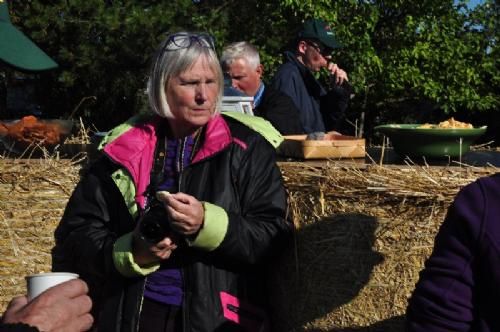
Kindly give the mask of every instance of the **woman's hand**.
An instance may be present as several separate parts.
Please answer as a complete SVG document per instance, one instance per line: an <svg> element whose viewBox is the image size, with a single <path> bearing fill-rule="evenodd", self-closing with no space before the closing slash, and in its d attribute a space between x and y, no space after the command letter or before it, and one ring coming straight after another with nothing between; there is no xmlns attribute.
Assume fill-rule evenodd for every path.
<svg viewBox="0 0 500 332"><path fill-rule="evenodd" d="M135 228L133 240L133 251L134 261L141 266L147 266L169 258L177 246L176 234L179 235L189 236L197 233L203 224L204 216L204 209L202 203L193 196L183 193L179 193L171 194L165 191L161 191L156 194L156 198L163 203L167 212L171 230L173 234L166 237L157 243L153 244L147 241L141 236L139 225Z"/></svg>
<svg viewBox="0 0 500 332"><path fill-rule="evenodd" d="M166 192L158 192L155 198L164 203L168 213L171 227L175 233L187 236L192 235L197 233L203 224L204 216L204 209L202 203L194 197L190 195L181 192L173 194Z"/></svg>
<svg viewBox="0 0 500 332"><path fill-rule="evenodd" d="M138 227L134 232L133 241L133 251L134 261L140 266L145 266L157 263L160 261L168 259L171 255L173 250L177 249L177 245L171 237L166 237L159 242L154 244L150 243L141 237Z"/></svg>

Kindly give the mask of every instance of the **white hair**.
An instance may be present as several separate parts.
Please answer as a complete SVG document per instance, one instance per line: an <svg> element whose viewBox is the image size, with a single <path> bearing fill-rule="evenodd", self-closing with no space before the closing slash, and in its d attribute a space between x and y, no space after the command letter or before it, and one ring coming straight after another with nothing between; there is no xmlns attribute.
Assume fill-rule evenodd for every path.
<svg viewBox="0 0 500 332"><path fill-rule="evenodd" d="M245 41L232 43L225 47L222 53L220 62L223 68L226 68L232 64L232 62L238 59L245 59L252 69L256 69L260 64L260 58L259 53L256 47L250 43Z"/></svg>
<svg viewBox="0 0 500 332"><path fill-rule="evenodd" d="M191 41L186 47L178 47L172 46L172 36L180 34L184 34L189 38L198 38L199 34L187 32L178 32L167 36L158 48L155 54L150 71L147 88L149 103L152 110L162 117L171 119L174 117L169 106L166 94L166 88L171 78L176 77L190 68L200 57L204 57L211 70L216 74L219 93L217 98L215 110L214 114L220 112L220 104L222 99L223 89L223 75L217 55L215 51L210 44L206 43L201 39L196 42Z"/></svg>

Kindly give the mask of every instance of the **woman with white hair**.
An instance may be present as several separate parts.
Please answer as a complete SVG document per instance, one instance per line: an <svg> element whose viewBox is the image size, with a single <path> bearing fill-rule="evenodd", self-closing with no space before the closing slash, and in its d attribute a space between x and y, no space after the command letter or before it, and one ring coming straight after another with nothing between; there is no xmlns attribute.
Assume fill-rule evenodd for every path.
<svg viewBox="0 0 500 332"><path fill-rule="evenodd" d="M179 32L167 36L154 57L148 85L149 100L153 113L136 117L111 131L101 144L102 155L82 178L71 197L55 234L56 245L53 251L53 270L77 272L89 284L98 331L264 331L269 328L266 313L266 294L262 291L264 267L292 227L285 217L286 197L280 172L276 165L274 147L282 140L258 118L241 115L224 116L219 113L223 79L212 36L202 33ZM261 134L250 128L257 127Z"/></svg>

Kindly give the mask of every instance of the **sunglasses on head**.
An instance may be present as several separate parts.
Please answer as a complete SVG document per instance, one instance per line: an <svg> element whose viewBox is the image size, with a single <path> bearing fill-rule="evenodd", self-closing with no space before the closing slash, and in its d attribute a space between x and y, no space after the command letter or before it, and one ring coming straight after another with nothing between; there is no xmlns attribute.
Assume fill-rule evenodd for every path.
<svg viewBox="0 0 500 332"><path fill-rule="evenodd" d="M193 45L197 44L202 47L209 48L215 51L215 41L214 37L206 33L181 33L177 33L170 35L166 41L162 51L172 51L180 49L189 48Z"/></svg>

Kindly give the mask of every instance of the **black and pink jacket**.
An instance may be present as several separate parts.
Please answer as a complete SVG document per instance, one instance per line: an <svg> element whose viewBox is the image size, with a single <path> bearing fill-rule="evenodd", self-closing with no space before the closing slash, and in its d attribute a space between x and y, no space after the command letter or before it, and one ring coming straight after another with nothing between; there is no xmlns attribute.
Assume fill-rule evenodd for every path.
<svg viewBox="0 0 500 332"><path fill-rule="evenodd" d="M291 225L286 219L286 197L280 171L276 165L274 148L264 137L239 121L227 116L217 115L206 125L200 148L189 166L184 169L179 180L179 191L192 195L204 203L206 217L202 232L175 251L170 259L174 265L182 270L184 283L183 314L184 331L255 331L267 328L266 299L264 276L265 268L291 230ZM148 184L156 140L155 129L160 118L148 118L131 121L113 131L103 148L103 155L81 180L71 197L56 233L56 246L53 252L53 269L77 272L89 283L95 304L95 313L100 331L137 331L145 276L152 271L137 269L127 263L127 241L130 246L132 232L136 224L136 217L144 205L144 194Z"/></svg>

